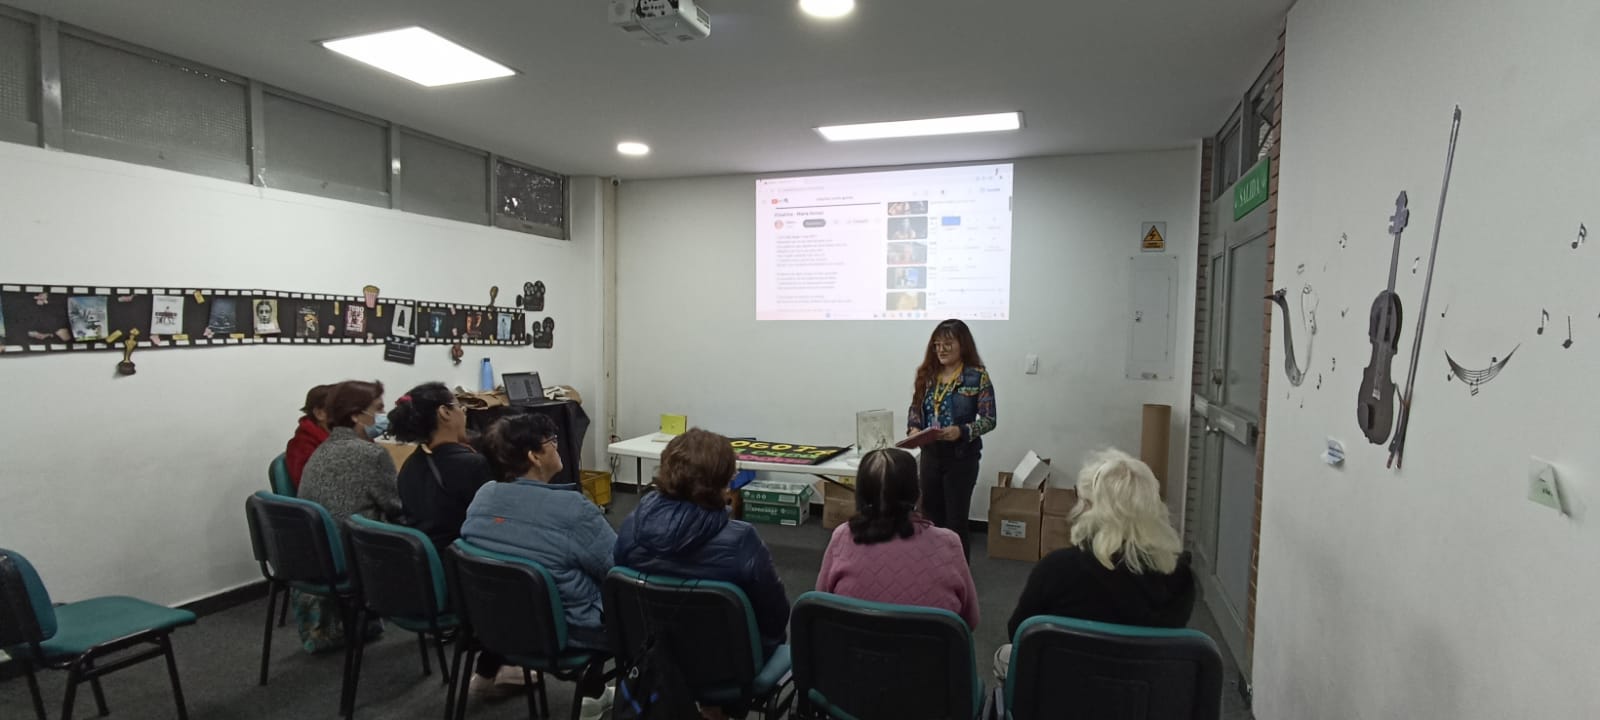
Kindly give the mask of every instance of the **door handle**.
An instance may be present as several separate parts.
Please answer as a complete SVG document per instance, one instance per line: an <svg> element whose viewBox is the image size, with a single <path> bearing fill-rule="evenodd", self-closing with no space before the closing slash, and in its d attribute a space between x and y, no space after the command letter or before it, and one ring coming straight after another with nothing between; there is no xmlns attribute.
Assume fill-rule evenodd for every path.
<svg viewBox="0 0 1600 720"><path fill-rule="evenodd" d="M1221 387L1224 381L1221 369L1213 369L1211 372L1211 384Z"/></svg>

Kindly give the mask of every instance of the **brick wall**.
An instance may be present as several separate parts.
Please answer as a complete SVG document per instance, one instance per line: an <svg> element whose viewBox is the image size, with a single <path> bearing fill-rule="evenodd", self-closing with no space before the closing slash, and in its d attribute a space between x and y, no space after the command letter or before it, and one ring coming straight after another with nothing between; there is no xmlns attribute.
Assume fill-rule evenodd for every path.
<svg viewBox="0 0 1600 720"><path fill-rule="evenodd" d="M1203 141L1200 192L1199 240L1197 253L1196 308L1194 320L1195 333L1191 385L1193 393L1202 391L1206 381L1204 376L1207 360L1208 320L1210 292L1209 279L1209 248L1214 229L1212 215L1212 204L1215 145L1213 138ZM1204 423L1191 422L1188 440L1188 453L1184 532L1184 544L1191 547L1197 543L1195 518L1200 507L1203 447L1205 439Z"/></svg>
<svg viewBox="0 0 1600 720"><path fill-rule="evenodd" d="M1252 548L1250 566L1249 604L1246 630L1247 644L1253 657L1262 502L1264 482L1264 462L1268 423L1268 382L1270 375L1270 354L1272 327L1272 313L1265 313L1263 325L1263 349L1261 371L1260 431L1257 439L1256 472L1252 526ZM1283 76L1285 41L1285 29L1280 29L1277 41L1277 51L1270 70L1273 85L1276 89L1271 112L1273 130L1267 141L1271 166L1268 198L1267 275L1263 295L1273 294L1278 207L1282 124Z"/></svg>

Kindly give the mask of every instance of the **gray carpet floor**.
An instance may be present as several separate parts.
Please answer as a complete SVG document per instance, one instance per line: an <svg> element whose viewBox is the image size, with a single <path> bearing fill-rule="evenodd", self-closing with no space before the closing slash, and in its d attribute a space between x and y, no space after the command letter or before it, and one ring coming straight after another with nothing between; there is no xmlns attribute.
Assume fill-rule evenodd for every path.
<svg viewBox="0 0 1600 720"><path fill-rule="evenodd" d="M298 649L293 626L275 630L269 685L258 686L257 677L265 598L202 617L197 625L176 632L174 644L191 717L198 719L335 718L343 654L309 656ZM424 678L414 635L392 628L366 650L357 702L357 718L443 718L446 691L438 668ZM987 558L983 537L974 536L972 570L978 590L982 619L974 635L979 671L992 684L990 661L997 647L1005 642L1005 624L1033 564ZM119 672L102 680L112 717L124 720L176 717L164 664L157 659ZM815 516L801 528L758 525L792 599L813 587L828 537ZM17 719L33 717L26 684L19 678L0 683L0 718ZM528 705L519 698L493 703L473 701L468 706L469 718L526 718ZM1238 672L1225 650L1224 719L1250 719L1237 688ZM50 718L59 718L65 673L49 672L39 676ZM549 708L554 719L569 716L572 685L550 680ZM637 496L618 492L609 517L615 525L636 505ZM1205 609L1197 606L1192 625L1222 642ZM78 694L76 717L94 717L93 699L84 686Z"/></svg>

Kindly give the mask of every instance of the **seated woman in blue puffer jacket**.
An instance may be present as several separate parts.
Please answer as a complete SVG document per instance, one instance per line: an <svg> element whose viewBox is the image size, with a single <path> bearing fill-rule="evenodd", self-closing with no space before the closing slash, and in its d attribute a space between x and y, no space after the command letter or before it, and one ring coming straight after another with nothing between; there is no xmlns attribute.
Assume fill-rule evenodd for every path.
<svg viewBox="0 0 1600 720"><path fill-rule="evenodd" d="M725 493L735 473L737 460L727 437L695 428L671 440L662 453L656 492L647 495L621 525L614 554L616 564L645 573L730 582L740 587L752 603L764 652L768 656L785 641L790 608L787 595L767 547L751 524L730 518L726 506Z"/></svg>

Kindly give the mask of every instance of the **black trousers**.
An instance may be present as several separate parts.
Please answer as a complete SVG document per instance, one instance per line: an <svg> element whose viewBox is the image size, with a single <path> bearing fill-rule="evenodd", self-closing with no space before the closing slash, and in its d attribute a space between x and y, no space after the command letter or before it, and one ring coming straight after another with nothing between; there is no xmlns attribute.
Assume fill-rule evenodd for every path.
<svg viewBox="0 0 1600 720"><path fill-rule="evenodd" d="M960 537L965 555L970 561L969 515L972 493L976 484L981 456L981 447L972 443L939 441L923 448L919 461L919 482L924 516L936 526L953 530Z"/></svg>

